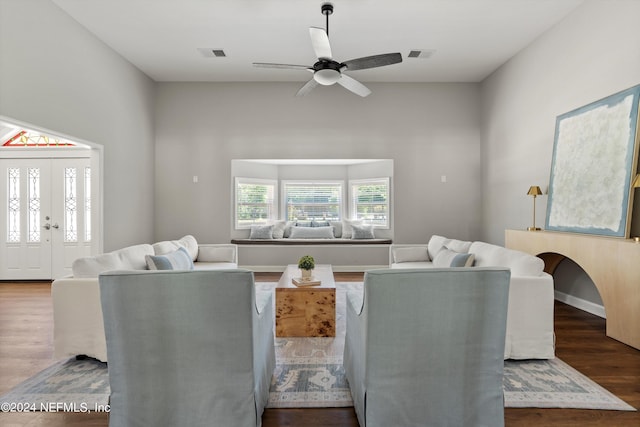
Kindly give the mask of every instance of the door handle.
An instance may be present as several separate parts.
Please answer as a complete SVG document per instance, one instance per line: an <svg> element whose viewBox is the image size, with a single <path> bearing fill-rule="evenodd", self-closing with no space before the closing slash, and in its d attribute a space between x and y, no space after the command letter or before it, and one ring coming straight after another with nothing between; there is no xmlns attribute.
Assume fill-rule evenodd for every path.
<svg viewBox="0 0 640 427"><path fill-rule="evenodd" d="M56 222L55 224L51 226L55 229L59 229L59 226Z"/></svg>
<svg viewBox="0 0 640 427"><path fill-rule="evenodd" d="M46 223L43 227L44 229L49 230L50 230L51 226L49 223Z"/></svg>

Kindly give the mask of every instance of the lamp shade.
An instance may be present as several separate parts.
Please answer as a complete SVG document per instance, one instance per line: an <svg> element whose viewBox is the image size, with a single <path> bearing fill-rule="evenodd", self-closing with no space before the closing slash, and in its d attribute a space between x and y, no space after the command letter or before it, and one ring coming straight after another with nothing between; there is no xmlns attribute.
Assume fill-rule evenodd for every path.
<svg viewBox="0 0 640 427"><path fill-rule="evenodd" d="M531 186L528 191L527 194L535 197L543 194L539 186Z"/></svg>
<svg viewBox="0 0 640 427"><path fill-rule="evenodd" d="M640 174L637 174L632 184L632 187L635 188L640 188Z"/></svg>

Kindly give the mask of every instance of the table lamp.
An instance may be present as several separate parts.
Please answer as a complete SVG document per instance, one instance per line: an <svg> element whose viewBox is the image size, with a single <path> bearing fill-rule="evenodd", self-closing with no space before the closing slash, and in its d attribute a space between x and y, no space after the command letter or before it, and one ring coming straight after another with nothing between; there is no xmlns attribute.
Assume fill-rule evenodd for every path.
<svg viewBox="0 0 640 427"><path fill-rule="evenodd" d="M536 197L543 194L539 186L531 186L528 191L527 194L533 196L533 226L526 229L529 231L538 231L542 229L537 227L536 226L536 210L535 205Z"/></svg>

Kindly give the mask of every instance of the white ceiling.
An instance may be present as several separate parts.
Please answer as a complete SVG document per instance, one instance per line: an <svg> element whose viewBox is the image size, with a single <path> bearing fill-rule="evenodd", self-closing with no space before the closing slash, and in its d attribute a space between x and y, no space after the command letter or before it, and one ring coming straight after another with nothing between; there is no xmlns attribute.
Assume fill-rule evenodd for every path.
<svg viewBox="0 0 640 427"><path fill-rule="evenodd" d="M270 62L305 65L312 65L315 61L308 30L309 26L325 27L325 18L320 11L322 0L52 0L61 8L100 39L156 81L305 81L311 77L306 71L257 68L251 62ZM333 0L335 11L329 18L329 32L334 58L339 61L383 53L401 52L403 63L375 69L354 71L348 74L364 82L479 82L580 5L584 0L404 0L398 1L366 0ZM206 58L197 48L224 49L227 58ZM436 49L429 59L406 58L409 50Z"/></svg>

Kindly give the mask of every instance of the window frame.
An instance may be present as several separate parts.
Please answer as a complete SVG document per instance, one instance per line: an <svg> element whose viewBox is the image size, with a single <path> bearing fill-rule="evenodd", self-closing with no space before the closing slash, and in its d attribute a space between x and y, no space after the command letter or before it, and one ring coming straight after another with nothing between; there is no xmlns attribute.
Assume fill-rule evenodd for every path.
<svg viewBox="0 0 640 427"><path fill-rule="evenodd" d="M234 226L236 230L250 229L252 225L264 225L277 220L279 216L278 213L278 180L257 178L235 177L234 188ZM246 224L239 224L239 186L244 184L249 185L263 185L267 187L272 187L273 195L272 199L270 203L271 207L270 215L265 219Z"/></svg>
<svg viewBox="0 0 640 427"><path fill-rule="evenodd" d="M349 181L348 188L349 186L349 209L351 220L358 220L357 214L358 210L358 204L356 201L356 192L355 187L362 185L380 185L382 184L386 186L386 219L385 224L378 224L370 222L371 221L362 220L364 224L372 225L374 228L383 229L391 229L391 212L392 204L391 199L392 195L390 183L390 177L380 177L378 178L354 179Z"/></svg>

